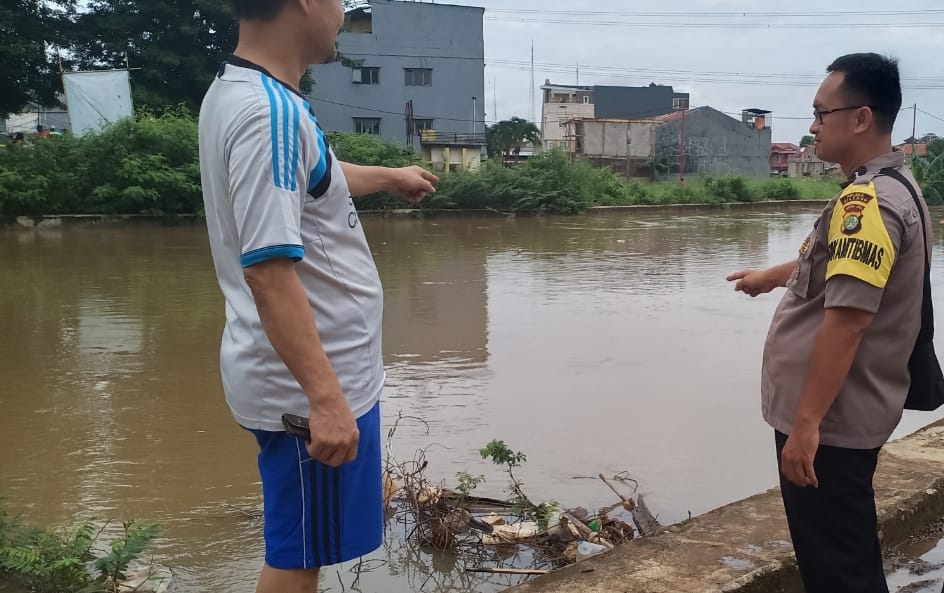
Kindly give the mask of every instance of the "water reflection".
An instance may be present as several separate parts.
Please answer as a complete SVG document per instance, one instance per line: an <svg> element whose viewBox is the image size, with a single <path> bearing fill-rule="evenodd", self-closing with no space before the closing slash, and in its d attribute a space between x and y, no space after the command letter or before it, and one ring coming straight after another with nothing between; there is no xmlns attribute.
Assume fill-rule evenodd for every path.
<svg viewBox="0 0 944 593"><path fill-rule="evenodd" d="M429 477L451 481L459 470L488 476L482 495L501 496L507 477L481 460L477 449L497 437L529 456L521 475L529 495L592 508L612 503L612 493L593 481L573 478L628 470L639 481L651 507L665 524L760 491L775 484L770 429L760 420L758 390L760 351L776 298L748 299L733 293L723 276L737 268L778 263L794 256L816 215L816 208L800 205L729 210L637 211L600 217L515 219L363 219L385 286L384 336L388 378L382 407L386 430L399 414L425 419L400 424L391 453L404 459L431 442ZM0 378L0 495L37 521L58 525L82 517L155 519L165 527L155 557L176 569L183 591L250 593L262 556L254 443L229 417L218 381L218 350L223 314L203 227L130 226L0 231ZM401 531L394 525L385 546L356 570L356 562L326 571L324 590L411 592L497 591L515 580L453 570L458 559L400 545ZM898 435L931 421L929 415L907 414ZM940 278L942 259L936 257L933 272Z"/></svg>

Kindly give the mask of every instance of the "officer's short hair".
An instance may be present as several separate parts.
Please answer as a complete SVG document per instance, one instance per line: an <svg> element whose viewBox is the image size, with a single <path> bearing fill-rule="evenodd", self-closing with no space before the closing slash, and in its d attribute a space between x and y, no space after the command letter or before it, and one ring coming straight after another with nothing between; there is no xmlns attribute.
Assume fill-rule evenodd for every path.
<svg viewBox="0 0 944 593"><path fill-rule="evenodd" d="M242 20L269 21L273 20L281 11L287 2L287 0L227 0L231 10L236 18Z"/></svg>
<svg viewBox="0 0 944 593"><path fill-rule="evenodd" d="M877 127L882 132L891 134L902 103L902 95L898 63L896 59L873 53L857 53L840 56L826 70L830 73L838 72L844 75L842 91L853 104L867 105L871 107Z"/></svg>

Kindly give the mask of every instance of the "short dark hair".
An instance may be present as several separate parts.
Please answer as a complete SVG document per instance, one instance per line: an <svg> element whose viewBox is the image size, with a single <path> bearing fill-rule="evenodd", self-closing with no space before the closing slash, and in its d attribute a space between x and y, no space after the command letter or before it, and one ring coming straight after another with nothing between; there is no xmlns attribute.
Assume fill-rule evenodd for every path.
<svg viewBox="0 0 944 593"><path fill-rule="evenodd" d="M281 11L288 0L227 0L231 10L236 18L242 20L269 21L273 20Z"/></svg>
<svg viewBox="0 0 944 593"><path fill-rule="evenodd" d="M849 100L871 106L878 129L885 133L891 133L902 104L902 95L898 63L896 59L873 53L856 53L838 57L827 69L828 73L841 72L844 76L842 91L847 94Z"/></svg>

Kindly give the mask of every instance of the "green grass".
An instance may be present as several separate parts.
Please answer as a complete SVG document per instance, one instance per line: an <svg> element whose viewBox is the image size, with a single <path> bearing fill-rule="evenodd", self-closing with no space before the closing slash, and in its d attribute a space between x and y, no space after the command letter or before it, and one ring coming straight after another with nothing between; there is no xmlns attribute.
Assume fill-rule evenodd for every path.
<svg viewBox="0 0 944 593"><path fill-rule="evenodd" d="M779 200L829 200L839 189L838 179L788 178L750 179L739 177L721 177L717 178L702 178L687 182L683 188L675 181L643 182L627 182L622 192L604 196L594 205L609 206L698 204L703 205L719 205L733 203L748 203Z"/></svg>

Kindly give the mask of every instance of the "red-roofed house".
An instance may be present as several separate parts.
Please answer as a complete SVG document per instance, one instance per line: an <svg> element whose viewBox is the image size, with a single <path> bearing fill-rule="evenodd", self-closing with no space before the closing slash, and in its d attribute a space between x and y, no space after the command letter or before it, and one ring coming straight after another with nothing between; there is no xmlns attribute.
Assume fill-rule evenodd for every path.
<svg viewBox="0 0 944 593"><path fill-rule="evenodd" d="M771 143L770 168L772 174L781 175L786 174L788 170L790 157L796 155L800 152L800 148L796 144L790 143Z"/></svg>
<svg viewBox="0 0 944 593"><path fill-rule="evenodd" d="M915 144L909 143L904 143L894 147L904 152L906 156L910 157L914 152L919 156L926 156L928 145L925 143L919 143Z"/></svg>

